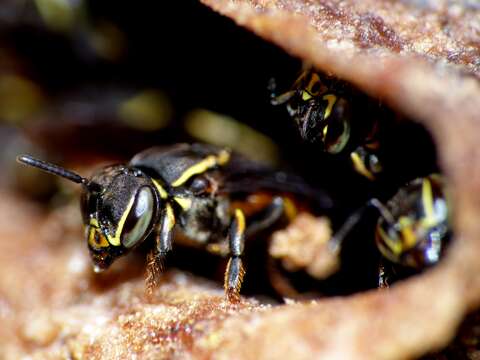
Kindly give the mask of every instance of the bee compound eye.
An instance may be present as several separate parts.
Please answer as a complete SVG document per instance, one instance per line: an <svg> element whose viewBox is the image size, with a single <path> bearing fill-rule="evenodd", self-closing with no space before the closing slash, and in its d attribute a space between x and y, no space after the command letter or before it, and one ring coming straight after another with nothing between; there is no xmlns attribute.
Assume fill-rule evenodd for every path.
<svg viewBox="0 0 480 360"><path fill-rule="evenodd" d="M346 119L342 118L337 118L329 124L324 127L324 139L325 147L329 153L335 154L341 152L346 146L350 138L350 124Z"/></svg>
<svg viewBox="0 0 480 360"><path fill-rule="evenodd" d="M154 196L151 189L147 187L142 187L137 193L132 207L130 209L123 228L122 231L122 245L128 248L130 248L136 245L145 238L151 228L154 210Z"/></svg>

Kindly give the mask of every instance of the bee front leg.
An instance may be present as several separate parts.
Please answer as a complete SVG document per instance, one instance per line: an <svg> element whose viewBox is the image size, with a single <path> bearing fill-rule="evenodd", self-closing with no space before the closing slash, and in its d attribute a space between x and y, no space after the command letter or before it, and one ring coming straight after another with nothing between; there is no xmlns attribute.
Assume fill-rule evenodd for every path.
<svg viewBox="0 0 480 360"><path fill-rule="evenodd" d="M156 241L157 251L159 256L166 256L166 254L172 250L172 244L173 232L176 222L175 217L172 206L168 202L164 209L162 214L162 218L159 230L157 233Z"/></svg>
<svg viewBox="0 0 480 360"><path fill-rule="evenodd" d="M162 213L161 222L156 235L156 248L152 250L147 259L147 276L146 280L147 286L147 291L151 294L158 285L161 272L163 273L166 255L172 250L172 244L173 232L176 222L173 210L170 204L167 203Z"/></svg>
<svg viewBox="0 0 480 360"><path fill-rule="evenodd" d="M229 228L228 238L229 244L230 257L225 275L225 281L224 286L227 299L232 302L238 301L239 294L245 271L244 270L241 258L244 250L245 234L245 230L246 226L245 221L245 216L242 210L236 209Z"/></svg>

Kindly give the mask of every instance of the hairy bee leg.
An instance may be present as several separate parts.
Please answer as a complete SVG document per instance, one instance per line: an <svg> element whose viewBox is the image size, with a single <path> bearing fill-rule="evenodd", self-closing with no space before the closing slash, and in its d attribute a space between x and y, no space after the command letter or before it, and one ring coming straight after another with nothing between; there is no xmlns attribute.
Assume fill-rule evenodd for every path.
<svg viewBox="0 0 480 360"><path fill-rule="evenodd" d="M274 197L270 204L263 211L262 217L260 219L249 224L248 228L246 230L246 237L250 236L260 231L268 228L277 222L284 215L285 211L285 207L283 198L279 197Z"/></svg>
<svg viewBox="0 0 480 360"><path fill-rule="evenodd" d="M162 212L162 218L161 223L156 235L156 248L149 253L147 257L147 275L146 279L147 285L147 291L150 295L157 286L158 287L160 275L163 271L165 267L166 256L172 249L172 244L173 232L175 225L175 217L171 205L167 203Z"/></svg>
<svg viewBox="0 0 480 360"><path fill-rule="evenodd" d="M236 209L234 213L234 217L231 222L228 235L230 256L225 275L225 281L224 286L227 299L232 302L238 301L239 294L245 271L244 270L241 255L243 254L245 238L245 230L246 226L245 221L245 216L242 210Z"/></svg>
<svg viewBox="0 0 480 360"><path fill-rule="evenodd" d="M163 259L158 256L156 249L154 249L148 253L147 257L146 280L145 278L146 286L146 291L148 295L153 295L154 289L158 288L160 276L163 270Z"/></svg>

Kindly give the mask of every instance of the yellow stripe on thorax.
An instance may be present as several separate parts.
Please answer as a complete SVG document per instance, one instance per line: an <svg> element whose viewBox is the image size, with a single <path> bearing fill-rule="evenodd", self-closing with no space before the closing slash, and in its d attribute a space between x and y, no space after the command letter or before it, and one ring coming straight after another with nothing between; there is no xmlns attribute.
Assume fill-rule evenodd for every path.
<svg viewBox="0 0 480 360"><path fill-rule="evenodd" d="M172 184L173 187L181 186L193 176L204 172L214 167L219 165L223 165L229 161L230 157L230 153L226 150L222 150L216 155L210 155L201 161L185 170L180 176L179 178L175 180Z"/></svg>
<svg viewBox="0 0 480 360"><path fill-rule="evenodd" d="M431 226L436 223L436 219L434 209L433 196L431 184L429 180L425 178L422 182L422 202L425 213L425 219L421 223L426 226Z"/></svg>
<svg viewBox="0 0 480 360"><path fill-rule="evenodd" d="M152 181L154 185L159 193L159 194L162 199L166 199L168 197L168 193L166 191L162 186L161 184L156 181L157 180L152 179Z"/></svg>
<svg viewBox="0 0 480 360"><path fill-rule="evenodd" d="M192 204L192 203L191 199L182 197L176 197L178 196L174 197L175 202L177 202L184 211L189 210Z"/></svg>
<svg viewBox="0 0 480 360"><path fill-rule="evenodd" d="M402 235L403 241L403 250L407 250L412 248L416 245L417 241L417 238L413 229L413 225L412 221L409 217L403 216L399 218L400 230Z"/></svg>

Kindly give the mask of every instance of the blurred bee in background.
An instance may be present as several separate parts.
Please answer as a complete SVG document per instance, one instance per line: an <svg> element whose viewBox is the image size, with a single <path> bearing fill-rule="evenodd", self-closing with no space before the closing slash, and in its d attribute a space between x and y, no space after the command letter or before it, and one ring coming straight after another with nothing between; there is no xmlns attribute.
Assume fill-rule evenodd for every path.
<svg viewBox="0 0 480 360"><path fill-rule="evenodd" d="M304 140L313 143L320 144L327 153L334 154L348 154L356 171L369 179L373 181L382 170L382 165L379 154L381 150L379 139L382 125L380 118L384 118L383 114L384 110L380 103L371 100L356 91L343 82L335 78L322 75L311 68L302 72L289 91L277 96L275 92L276 88L275 80L272 80L269 87L272 92L271 104L276 105L285 104L289 114L294 120L301 136Z"/></svg>
<svg viewBox="0 0 480 360"><path fill-rule="evenodd" d="M98 170L88 179L55 165L25 155L17 158L19 162L65 178L83 186L81 203L83 219L86 228L88 245L95 272L105 270L119 257L126 254L139 245L152 234L156 240L156 245L149 257L149 289L154 286L164 258L172 249L174 229L178 228L197 245L204 246L210 251L230 256L225 275L225 289L227 297L231 300L237 299L244 274L242 259L245 238L272 225L285 216L290 219L296 215L301 199L313 201L324 210L332 206L331 200L325 193L311 188L295 176L260 165L224 148L202 144L178 144L169 147L148 149L136 155L125 165L111 165Z"/></svg>
<svg viewBox="0 0 480 360"><path fill-rule="evenodd" d="M443 178L437 174L432 174L426 177L417 178L399 189L395 195L384 204L376 198L370 199L365 206L350 216L331 240L332 248L338 251L347 236L364 216L367 209L372 208L376 209L379 215L375 226L375 241L378 249L382 256L389 263L381 262L379 274L379 288L388 286L389 279L393 276L392 271L401 273L403 269L418 272L437 263L440 259L451 236L450 214L451 210Z"/></svg>

